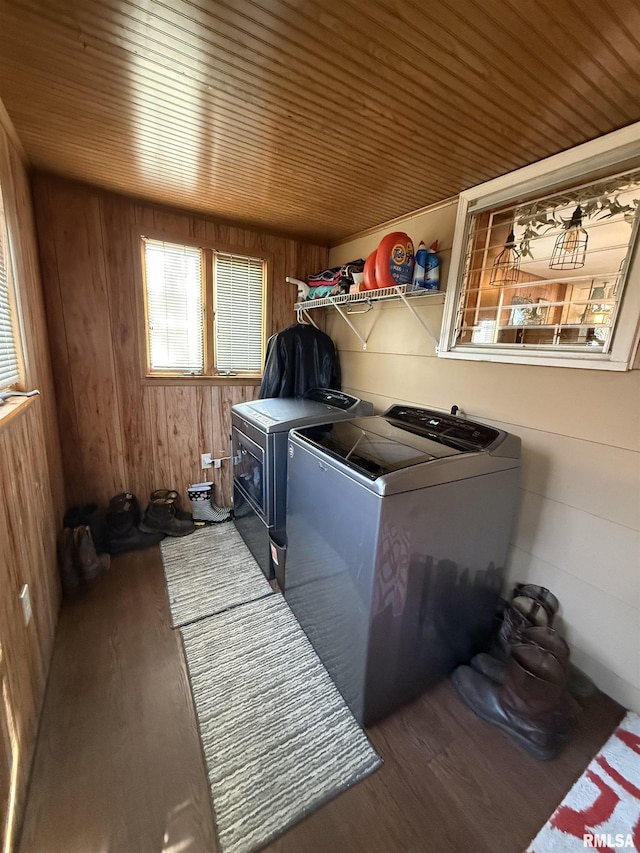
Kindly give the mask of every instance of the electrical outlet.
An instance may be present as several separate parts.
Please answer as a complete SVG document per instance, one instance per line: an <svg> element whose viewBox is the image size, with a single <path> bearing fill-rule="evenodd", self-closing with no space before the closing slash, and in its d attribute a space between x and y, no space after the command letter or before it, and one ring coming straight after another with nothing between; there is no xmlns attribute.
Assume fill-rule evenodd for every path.
<svg viewBox="0 0 640 853"><path fill-rule="evenodd" d="M218 458L213 460L214 464L214 467L217 469L221 468L221 462L222 460Z"/></svg>
<svg viewBox="0 0 640 853"><path fill-rule="evenodd" d="M19 595L22 607L25 626L28 626L32 618L32 608L29 589L28 585L26 583L22 588Z"/></svg>
<svg viewBox="0 0 640 853"><path fill-rule="evenodd" d="M211 453L202 453L201 456L201 466L203 470L208 469L212 467L212 458Z"/></svg>

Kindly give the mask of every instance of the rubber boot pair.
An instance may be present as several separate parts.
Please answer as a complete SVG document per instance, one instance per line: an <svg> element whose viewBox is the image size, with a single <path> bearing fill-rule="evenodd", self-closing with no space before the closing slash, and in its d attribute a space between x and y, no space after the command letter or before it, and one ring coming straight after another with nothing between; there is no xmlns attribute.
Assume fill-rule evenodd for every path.
<svg viewBox="0 0 640 853"><path fill-rule="evenodd" d="M568 656L568 646L566 650L566 660L560 660L550 649L541 644L524 640L512 645L510 655L503 667L501 683L469 666L459 666L452 675L452 681L463 702L480 717L504 730L521 746L539 760L549 760L556 756L576 720L581 709L566 691ZM545 641L564 655L566 644L553 629L541 629L552 633Z"/></svg>
<svg viewBox="0 0 640 853"><path fill-rule="evenodd" d="M193 517L195 521L213 524L221 523L230 520L232 516L232 507L219 507L215 502L215 484L211 482L197 484L188 488L188 491L193 513Z"/></svg>

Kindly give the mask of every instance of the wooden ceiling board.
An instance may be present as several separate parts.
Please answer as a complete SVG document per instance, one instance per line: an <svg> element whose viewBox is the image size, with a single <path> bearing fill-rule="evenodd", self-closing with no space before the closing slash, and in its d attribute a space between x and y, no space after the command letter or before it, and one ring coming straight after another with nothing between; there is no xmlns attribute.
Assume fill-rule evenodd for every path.
<svg viewBox="0 0 640 853"><path fill-rule="evenodd" d="M185 105L178 102L179 93L175 96L173 104L166 104L166 87L162 87L163 95L147 103L148 110L152 116L158 116L159 109L164 108L163 116L156 119L165 126L176 120L182 122L186 113ZM105 78L100 83L92 77L91 86L100 86L101 95L99 106L90 100L86 106L89 111L96 108L103 110L109 106L109 97L106 93L112 86L111 78ZM17 72L13 84L14 91L24 87L26 78L30 80L37 77L33 71L29 72L29 64L15 60L11 63ZM51 87L49 91L40 90L40 99L47 111L50 99L59 96L63 84L60 79L50 79ZM231 122L231 130L234 134L234 149L243 144L244 136L239 136L237 132L242 125L238 119L235 123L227 117L228 109L221 112L223 120L216 120L217 128ZM143 109L132 94L129 101L136 112L136 126L144 131ZM333 148L326 156L329 168L337 171L340 165L341 153ZM293 154L304 161L315 162L307 150L303 145L296 145ZM252 120L245 123L245 132L250 133L256 129L258 119L252 116ZM125 126L130 132L131 122L125 114L121 116ZM166 133L157 137L161 139L163 148L167 147ZM206 129L206 121L194 122L201 129ZM29 98L27 110L36 109ZM25 101L16 97L16 102L24 105ZM376 162L374 158L369 158L371 166ZM277 128L271 132L277 138ZM38 98L37 86L33 97ZM283 144L289 144L289 140L285 137ZM258 153L259 148L254 145L253 150ZM350 176L351 172L347 170L344 175ZM360 155L365 160L365 151ZM132 89L139 87L136 82ZM116 111L119 102L115 101ZM65 88L70 84L65 83ZM306 173L302 172L301 177Z"/></svg>
<svg viewBox="0 0 640 853"><path fill-rule="evenodd" d="M533 3L505 0L314 0L13 0L0 5L0 94L33 167L116 191L258 227L330 243L640 119L640 4L633 0L537 0Z"/></svg>
<svg viewBox="0 0 640 853"><path fill-rule="evenodd" d="M266 101L269 105L268 119L272 122L275 109L277 116L288 121L287 133L297 134L300 128L290 122L296 117L292 114L292 103L282 91L277 91L275 101L272 97L269 104L269 93L267 89L260 92L260 99L256 100L255 88L261 84L255 77L250 79L244 88L230 91L230 84L226 85L225 91L220 93L225 103L225 108L233 110L234 103L241 103L244 111L256 112L254 106L260 109ZM394 99L388 99L387 103L371 119L368 126L364 128L376 133L376 143L379 147L382 140L389 139L392 146L397 146L397 132L393 126L379 126L379 119L398 107ZM317 121L317 131L326 131L326 115L321 115L318 119L318 112L311 99L302 103L306 114L300 119L305 121L301 128L306 131L316 132L312 122ZM148 74L139 74L144 69L137 69L137 76L145 77L154 73L154 66L150 61L164 56L165 67L160 73L166 77L167 69L174 69L177 74L183 74L184 66L180 63L171 63L165 54L158 54L154 51L154 56L149 55L150 67ZM460 127L456 126L455 135L459 145L467 149L467 153L482 157L481 138L473 142L460 137ZM353 122L357 119L354 105L348 105L328 117L334 122ZM413 156L418 156L423 149L419 141L410 138L405 141L405 145L414 152ZM299 102L300 77L294 77L292 84ZM205 86L212 82L210 75L199 78ZM73 46L72 42L64 47L65 52L69 51ZM136 56L142 55L137 45L135 45ZM130 68L125 66L125 70L130 78ZM227 69L226 81L232 79ZM182 85L181 77L177 77L178 86ZM365 138L360 144L369 145ZM36 27L40 25L37 20L32 24ZM88 46L87 38L83 36L84 43ZM209 64L215 67L215 63L212 59ZM295 112L300 112L299 104ZM168 84L168 77L163 83ZM228 93L230 98L224 98ZM466 159L460 161L466 164ZM287 141L286 135L283 141ZM312 92L315 98L316 93Z"/></svg>

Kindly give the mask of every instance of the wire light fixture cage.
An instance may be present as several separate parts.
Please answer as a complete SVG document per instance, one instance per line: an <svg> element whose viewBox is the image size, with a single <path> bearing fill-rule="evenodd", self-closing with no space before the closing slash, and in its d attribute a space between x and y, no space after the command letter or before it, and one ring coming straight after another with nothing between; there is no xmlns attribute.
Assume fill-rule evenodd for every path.
<svg viewBox="0 0 640 853"><path fill-rule="evenodd" d="M515 237L513 229L511 229L508 236L503 249L496 257L494 261L490 277L490 284L496 286L504 286L518 283L521 257L521 253L515 246Z"/></svg>
<svg viewBox="0 0 640 853"><path fill-rule="evenodd" d="M569 222L564 226L565 230L557 237L549 265L550 269L558 269L562 270L579 268L585 265L586 252L588 241L587 231L582 227L583 211L579 204L574 211Z"/></svg>

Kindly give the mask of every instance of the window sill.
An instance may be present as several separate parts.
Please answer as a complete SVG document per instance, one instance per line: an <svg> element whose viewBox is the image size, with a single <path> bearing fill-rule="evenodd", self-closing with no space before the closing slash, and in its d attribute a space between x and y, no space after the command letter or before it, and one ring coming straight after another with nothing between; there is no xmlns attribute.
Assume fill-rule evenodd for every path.
<svg viewBox="0 0 640 853"><path fill-rule="evenodd" d="M240 375L225 377L191 376L172 376L150 375L144 376L141 381L143 385L148 386L236 386L260 386L263 377L254 375Z"/></svg>
<svg viewBox="0 0 640 853"><path fill-rule="evenodd" d="M528 353L522 350L506 352L489 348L483 349L478 348L473 350L465 350L458 348L446 351L438 351L437 356L443 358L538 366L591 369L615 371L625 371L631 369L632 364L626 361L615 361L610 354L600 354L600 359L589 353L561 353L555 352L543 353L531 349Z"/></svg>
<svg viewBox="0 0 640 853"><path fill-rule="evenodd" d="M28 398L22 397L10 398L2 405L0 405L0 432L4 429L14 420L35 403L35 397Z"/></svg>

